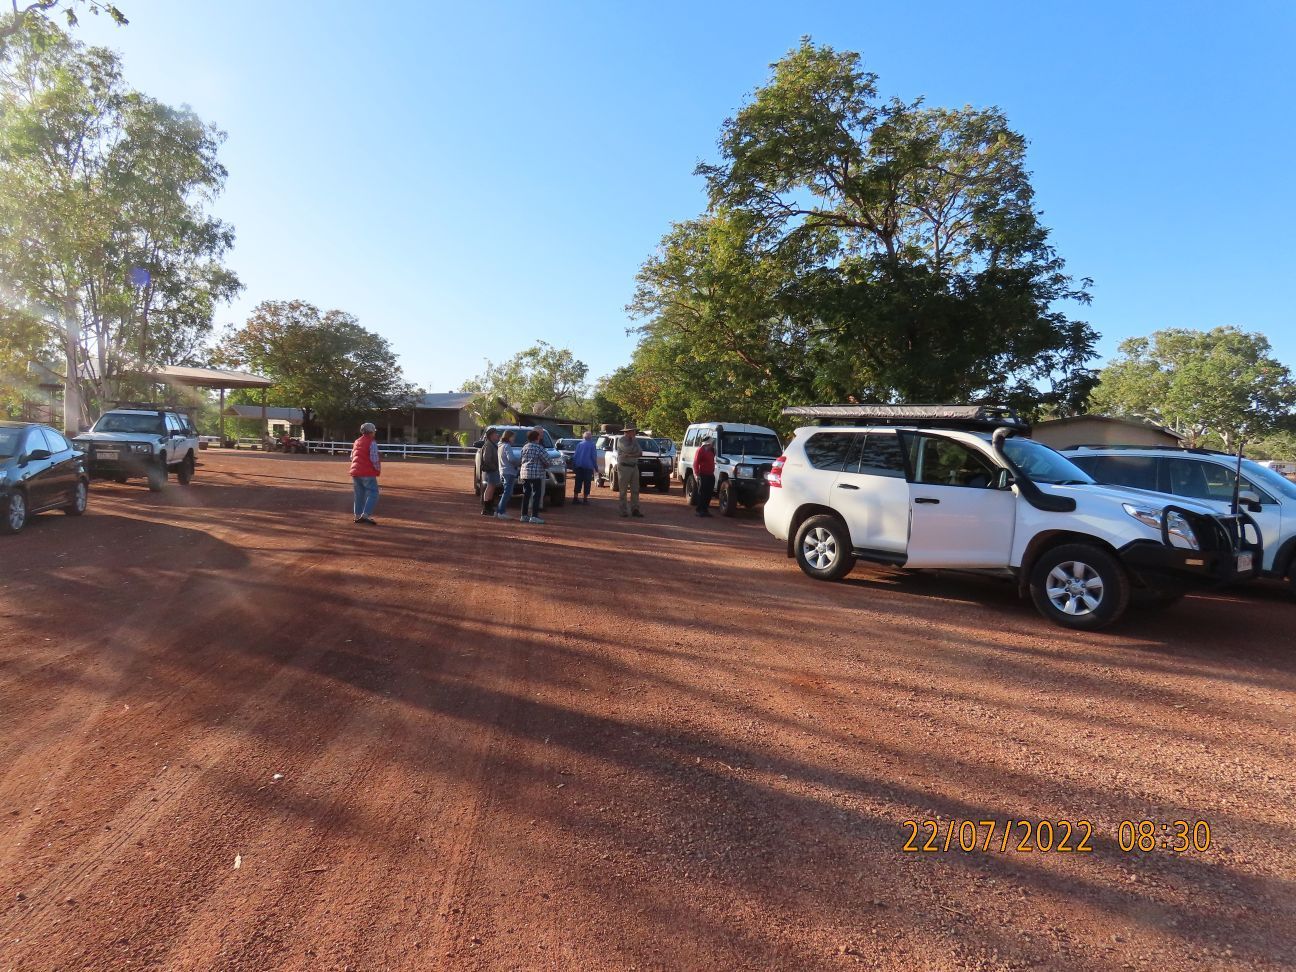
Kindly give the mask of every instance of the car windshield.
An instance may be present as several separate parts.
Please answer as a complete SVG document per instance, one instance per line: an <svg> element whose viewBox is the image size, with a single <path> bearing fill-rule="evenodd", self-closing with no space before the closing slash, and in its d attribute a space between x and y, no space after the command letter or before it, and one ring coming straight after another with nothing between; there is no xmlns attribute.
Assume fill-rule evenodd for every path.
<svg viewBox="0 0 1296 972"><path fill-rule="evenodd" d="M1296 500L1296 484L1279 473L1254 461L1243 459L1243 467L1246 477L1250 479L1257 485L1263 487L1271 492L1277 492L1289 500Z"/></svg>
<svg viewBox="0 0 1296 972"><path fill-rule="evenodd" d="M109 413L102 416L91 430L95 433L122 433L165 434L163 419L157 415L133 413Z"/></svg>
<svg viewBox="0 0 1296 972"><path fill-rule="evenodd" d="M1068 459L1052 449L1032 440L1015 437L1011 437L1004 441L1004 451L1013 462L1035 482L1058 485L1073 485L1092 484L1096 481Z"/></svg>
<svg viewBox="0 0 1296 972"><path fill-rule="evenodd" d="M778 439L774 435L766 433L734 432L724 432L721 437L719 454L727 456L739 456L744 455L758 457L777 458L782 452Z"/></svg>
<svg viewBox="0 0 1296 972"><path fill-rule="evenodd" d="M0 459L12 458L17 455L23 431L21 428L0 428Z"/></svg>
<svg viewBox="0 0 1296 972"><path fill-rule="evenodd" d="M673 448L673 440L663 438L656 440L660 451L665 452L670 452Z"/></svg>

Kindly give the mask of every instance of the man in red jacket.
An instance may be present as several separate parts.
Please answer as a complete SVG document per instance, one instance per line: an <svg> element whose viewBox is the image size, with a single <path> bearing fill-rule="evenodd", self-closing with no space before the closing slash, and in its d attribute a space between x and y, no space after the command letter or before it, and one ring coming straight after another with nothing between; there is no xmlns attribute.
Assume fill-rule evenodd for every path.
<svg viewBox="0 0 1296 972"><path fill-rule="evenodd" d="M355 524L377 525L371 515L375 509L379 494L378 478L381 472L381 464L378 446L375 440L376 426L367 422L360 427L361 436L354 441L351 455L350 474L353 480Z"/></svg>
<svg viewBox="0 0 1296 972"><path fill-rule="evenodd" d="M694 456L693 465L693 472L697 482L695 499L696 515L703 517L711 516L709 508L715 485L715 460L716 456L711 436L705 434Z"/></svg>

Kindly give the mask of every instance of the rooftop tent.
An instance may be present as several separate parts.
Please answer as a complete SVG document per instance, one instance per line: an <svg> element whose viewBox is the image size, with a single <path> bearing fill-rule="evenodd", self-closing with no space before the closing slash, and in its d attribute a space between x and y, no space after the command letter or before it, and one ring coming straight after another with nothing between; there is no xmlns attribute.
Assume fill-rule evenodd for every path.
<svg viewBox="0 0 1296 972"><path fill-rule="evenodd" d="M921 427L938 427L976 431L987 431L1002 427L1029 431L1030 425L1009 406L987 404L979 405L920 404L916 405L873 405L845 404L833 405L791 406L783 409L782 414L789 417L812 419L820 425L867 424Z"/></svg>

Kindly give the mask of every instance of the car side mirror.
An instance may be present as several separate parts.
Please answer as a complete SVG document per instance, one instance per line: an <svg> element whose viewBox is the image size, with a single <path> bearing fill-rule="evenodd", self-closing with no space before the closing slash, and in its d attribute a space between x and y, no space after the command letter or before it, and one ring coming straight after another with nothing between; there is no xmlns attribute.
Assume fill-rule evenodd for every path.
<svg viewBox="0 0 1296 972"><path fill-rule="evenodd" d="M51 452L46 449L33 449L26 457L28 461L36 461L47 460L51 458Z"/></svg>
<svg viewBox="0 0 1296 972"><path fill-rule="evenodd" d="M1014 478L1010 470L1004 468L999 471L996 488L1000 490L1005 490L1011 487L1014 481Z"/></svg>
<svg viewBox="0 0 1296 972"><path fill-rule="evenodd" d="M1259 496L1255 492L1244 491L1239 494L1239 503L1249 512L1255 513L1262 512L1262 505Z"/></svg>

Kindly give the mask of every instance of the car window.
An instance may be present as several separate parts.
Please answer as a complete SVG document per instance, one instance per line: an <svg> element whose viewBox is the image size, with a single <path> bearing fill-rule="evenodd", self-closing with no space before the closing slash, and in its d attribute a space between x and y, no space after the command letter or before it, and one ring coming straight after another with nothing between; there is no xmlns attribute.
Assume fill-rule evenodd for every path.
<svg viewBox="0 0 1296 972"><path fill-rule="evenodd" d="M844 470L850 450L856 438L856 433L842 432L822 432L811 435L805 445L805 451L810 464L818 469L837 471Z"/></svg>
<svg viewBox="0 0 1296 972"><path fill-rule="evenodd" d="M851 458L850 470L863 474L883 476L895 478L904 478L906 473L901 447L897 435L890 433L869 433L864 437L864 442L858 455Z"/></svg>
<svg viewBox="0 0 1296 972"><path fill-rule="evenodd" d="M683 443L686 448L694 444L698 429L690 428L687 432Z"/></svg>
<svg viewBox="0 0 1296 972"><path fill-rule="evenodd" d="M989 488L998 482L998 469L987 459L961 443L951 440L919 435L908 435L907 440L910 463L914 471L914 482L930 485Z"/></svg>
<svg viewBox="0 0 1296 972"><path fill-rule="evenodd" d="M50 452L54 454L62 453L70 448L70 446L65 438L58 432L50 428L45 428L42 430Z"/></svg>
<svg viewBox="0 0 1296 972"><path fill-rule="evenodd" d="M102 416L93 428L93 432L112 433L128 433L161 434L165 428L160 416L155 414L137 413L107 413Z"/></svg>
<svg viewBox="0 0 1296 972"><path fill-rule="evenodd" d="M1154 491L1158 491L1158 461L1155 457L1135 456L1100 456L1096 457L1084 457L1073 460L1100 483L1123 486Z"/></svg>
<svg viewBox="0 0 1296 972"><path fill-rule="evenodd" d="M1169 469L1170 491L1175 494L1195 498L1232 503L1236 470L1221 463L1187 458L1167 458L1162 460ZM1263 505L1276 505L1277 500L1244 475L1240 492L1253 492Z"/></svg>

